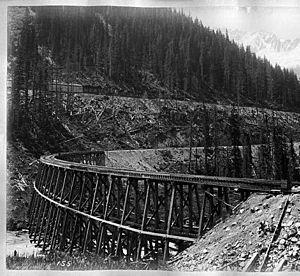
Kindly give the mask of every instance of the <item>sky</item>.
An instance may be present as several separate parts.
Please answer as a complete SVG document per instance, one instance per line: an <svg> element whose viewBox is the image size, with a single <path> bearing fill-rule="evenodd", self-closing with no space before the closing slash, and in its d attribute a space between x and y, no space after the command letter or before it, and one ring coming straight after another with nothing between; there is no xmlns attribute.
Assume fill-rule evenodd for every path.
<svg viewBox="0 0 300 276"><path fill-rule="evenodd" d="M276 7L212 7L190 8L187 7L183 10L188 14L190 13L192 17L197 17L203 24L212 28L218 28L237 29L249 32L256 32L258 31L271 32L275 34L280 38L285 39L291 39L300 38L300 8Z"/></svg>
<svg viewBox="0 0 300 276"><path fill-rule="evenodd" d="M256 6L267 6L288 7L300 7L299 0L133 0L136 5L143 6L148 6L152 5L163 6L167 4L170 6L195 6L193 7L200 6ZM127 2L131 0L129 0L122 0ZM123 1L121 0L115 0L118 1Z"/></svg>
<svg viewBox="0 0 300 276"><path fill-rule="evenodd" d="M190 13L193 18L197 17L203 24L212 28L231 29L237 29L249 32L256 32L258 31L271 32L275 34L280 38L285 39L291 39L300 38L300 0L184 0L133 0L135 6L165 6L181 8L188 14Z"/></svg>

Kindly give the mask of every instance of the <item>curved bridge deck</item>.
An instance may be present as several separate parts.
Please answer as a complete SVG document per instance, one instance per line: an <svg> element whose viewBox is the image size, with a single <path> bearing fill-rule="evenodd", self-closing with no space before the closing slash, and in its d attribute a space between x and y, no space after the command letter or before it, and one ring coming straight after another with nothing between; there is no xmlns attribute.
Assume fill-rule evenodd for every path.
<svg viewBox="0 0 300 276"><path fill-rule="evenodd" d="M169 256L182 250L196 240L220 218L231 212L234 204L239 200L232 190L239 191L242 200L252 192L258 191L267 192L280 192L287 189L287 181L276 181L252 179L242 179L193 175L159 173L110 168L105 166L105 152L79 152L53 155L41 158L39 170L29 211L30 238L45 250L61 250L71 253L75 251L87 251L106 256L113 256L124 257L128 260L137 260L141 258L162 258L166 260Z"/></svg>

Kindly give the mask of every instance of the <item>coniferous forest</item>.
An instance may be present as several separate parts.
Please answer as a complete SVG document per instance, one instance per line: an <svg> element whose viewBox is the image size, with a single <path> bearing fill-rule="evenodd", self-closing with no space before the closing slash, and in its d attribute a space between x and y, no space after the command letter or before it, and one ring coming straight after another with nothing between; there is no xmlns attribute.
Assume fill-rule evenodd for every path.
<svg viewBox="0 0 300 276"><path fill-rule="evenodd" d="M148 72L152 74L170 91L173 98L189 98L202 101L216 101L224 99L228 99L239 105L248 105L288 110L298 110L300 105L300 86L296 74L278 66L272 66L268 60L259 58L251 52L249 47L241 47L220 32L212 30L202 25L201 21L185 15L180 11L165 8L155 9L123 7L32 7L26 13L18 41L10 41L9 52L16 57L11 63L12 74L18 75L16 85L20 85L22 79L30 80L33 86L42 85L42 80L48 77L51 63L57 66L62 66L68 71L87 71L92 69L108 77L117 82L124 82L135 88L131 93L139 95L141 89L138 85ZM27 73L20 76L18 72L22 70ZM11 36L11 40L17 37Z"/></svg>

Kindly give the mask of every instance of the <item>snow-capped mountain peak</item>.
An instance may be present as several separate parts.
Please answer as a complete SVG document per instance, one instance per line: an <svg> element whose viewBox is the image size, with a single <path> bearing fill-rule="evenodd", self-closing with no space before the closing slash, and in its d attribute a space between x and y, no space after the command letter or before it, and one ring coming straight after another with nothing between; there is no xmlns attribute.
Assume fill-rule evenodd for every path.
<svg viewBox="0 0 300 276"><path fill-rule="evenodd" d="M262 50L266 49L278 52L284 52L293 50L300 46L300 39L298 38L294 40L286 40L278 38L274 33L262 32L263 31L249 33L244 31L236 30L232 30L234 31L229 30L228 33L229 37L236 42L245 46L249 45L252 51L256 52Z"/></svg>
<svg viewBox="0 0 300 276"><path fill-rule="evenodd" d="M239 30L227 30L229 38L235 41L236 43L245 47L249 45L252 52L256 52L257 56L264 57L268 58L272 64L279 64L280 66L292 69L300 66L300 37L293 40L287 40L279 38L273 33L258 31L260 32L247 32ZM226 30L221 30L225 33Z"/></svg>

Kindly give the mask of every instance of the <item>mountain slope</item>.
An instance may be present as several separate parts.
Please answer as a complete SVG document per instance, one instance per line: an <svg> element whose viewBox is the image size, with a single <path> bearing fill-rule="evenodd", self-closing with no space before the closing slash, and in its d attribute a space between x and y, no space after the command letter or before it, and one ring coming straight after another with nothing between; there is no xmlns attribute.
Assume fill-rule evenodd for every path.
<svg viewBox="0 0 300 276"><path fill-rule="evenodd" d="M252 194L248 200L244 202L236 209L235 213L209 231L198 241L192 246L175 257L176 262L170 266L170 269L184 271L242 271L255 253L258 252L259 256L254 267L250 270L257 272L263 261L264 255L271 241L276 226L279 220L286 199L289 198L290 203L282 222L282 228L279 232L278 238L274 241L266 265L266 272L274 271L275 268L285 257L286 261L281 271L299 271L300 267L299 253L300 237L299 203L300 198L299 194L287 195L279 195L275 196L263 194Z"/></svg>
<svg viewBox="0 0 300 276"><path fill-rule="evenodd" d="M19 72L25 68L28 73L26 77L36 89L58 75L53 67L63 67L66 73L90 74L95 71L98 78L106 77L120 84L124 84L133 89L131 95L142 95L144 87L140 85L147 75L153 75L169 93L169 97L180 99L195 99L201 102L205 101L230 100L240 105L251 105L268 107L272 105L280 108L298 110L300 105L300 86L295 74L276 66L272 66L269 61L258 58L251 52L233 43L219 31L213 31L206 27L200 22L170 9L154 9L114 7L33 7L25 13L23 22L20 32L20 42L17 46L12 43L11 47L12 75L16 81L18 91L28 86ZM35 68L43 68L44 73L38 70L39 77L32 77L37 73ZM67 75L63 81L70 82Z"/></svg>

